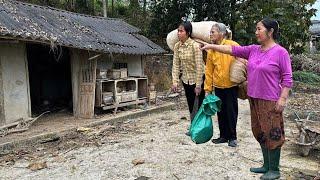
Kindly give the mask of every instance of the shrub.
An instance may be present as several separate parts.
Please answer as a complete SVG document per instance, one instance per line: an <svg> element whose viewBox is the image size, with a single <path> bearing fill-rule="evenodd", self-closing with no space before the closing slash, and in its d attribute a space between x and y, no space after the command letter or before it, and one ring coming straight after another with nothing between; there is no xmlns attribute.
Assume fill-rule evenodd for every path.
<svg viewBox="0 0 320 180"><path fill-rule="evenodd" d="M292 62L292 67L293 71L305 71L312 72L318 75L320 75L320 55L318 54L301 54L297 55L293 55L291 56Z"/></svg>
<svg viewBox="0 0 320 180"><path fill-rule="evenodd" d="M320 76L312 72L300 71L296 71L294 72L293 73L293 79L296 81L302 82L310 84L316 84L320 83Z"/></svg>

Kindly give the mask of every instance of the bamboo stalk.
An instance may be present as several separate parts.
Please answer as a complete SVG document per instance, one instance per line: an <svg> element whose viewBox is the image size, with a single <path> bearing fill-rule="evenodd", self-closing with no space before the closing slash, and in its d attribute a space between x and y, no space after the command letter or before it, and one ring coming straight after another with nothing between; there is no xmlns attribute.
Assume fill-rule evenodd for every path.
<svg viewBox="0 0 320 180"><path fill-rule="evenodd" d="M106 0L102 0L103 4L103 11L104 17L107 17L107 5Z"/></svg>

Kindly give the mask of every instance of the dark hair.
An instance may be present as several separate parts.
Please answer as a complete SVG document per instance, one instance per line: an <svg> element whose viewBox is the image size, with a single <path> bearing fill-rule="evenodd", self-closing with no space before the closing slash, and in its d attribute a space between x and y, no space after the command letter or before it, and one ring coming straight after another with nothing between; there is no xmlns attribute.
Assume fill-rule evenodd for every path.
<svg viewBox="0 0 320 180"><path fill-rule="evenodd" d="M183 26L188 36L191 37L192 31L192 25L190 21L184 21L178 26Z"/></svg>
<svg viewBox="0 0 320 180"><path fill-rule="evenodd" d="M268 18L263 18L265 19L261 20L261 22L268 31L271 31L271 27L274 30L272 35L273 39L277 40L280 36L280 31L279 24L276 20Z"/></svg>

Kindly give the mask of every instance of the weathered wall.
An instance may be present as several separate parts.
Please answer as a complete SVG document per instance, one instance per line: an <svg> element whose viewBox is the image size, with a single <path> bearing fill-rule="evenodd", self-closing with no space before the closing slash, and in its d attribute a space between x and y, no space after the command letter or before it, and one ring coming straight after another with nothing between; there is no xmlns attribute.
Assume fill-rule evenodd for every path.
<svg viewBox="0 0 320 180"><path fill-rule="evenodd" d="M14 44L2 44L0 47L0 55L2 70L3 91L4 107L4 112L6 124L13 122L21 118L27 118L31 116L30 106L29 87L28 69L26 55L26 48L25 44L21 43Z"/></svg>
<svg viewBox="0 0 320 180"><path fill-rule="evenodd" d="M139 55L113 55L113 60L110 56L106 55L107 56L102 56L97 59L97 68L106 69L111 69L113 63L127 63L128 67L128 76L142 76L144 75L143 66L144 60L145 58Z"/></svg>

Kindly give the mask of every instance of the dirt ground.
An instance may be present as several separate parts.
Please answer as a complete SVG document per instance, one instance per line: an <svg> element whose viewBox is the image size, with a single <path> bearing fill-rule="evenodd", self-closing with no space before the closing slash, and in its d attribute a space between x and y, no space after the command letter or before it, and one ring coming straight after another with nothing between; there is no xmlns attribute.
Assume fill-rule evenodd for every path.
<svg viewBox="0 0 320 180"><path fill-rule="evenodd" d="M73 116L72 112L66 110L62 110L57 112L49 113L43 115L30 126L28 131L21 133L12 133L7 135L3 137L0 136L0 144L12 141L13 140L21 140L34 135L51 132L69 130L67 129L74 128L84 126L89 123L103 119L107 119L105 120L116 118L130 114L140 111L144 109L143 105L139 105L137 108L135 105L131 107L131 106L123 108L119 108L116 114L113 113L113 111L97 111L93 119L78 119ZM150 107L149 105L148 108L152 108L157 107L153 103ZM164 104L164 102L158 102L158 106Z"/></svg>
<svg viewBox="0 0 320 180"><path fill-rule="evenodd" d="M130 119L120 124L107 124L91 128L81 128L74 132L70 132L66 137L45 143L18 149L14 153L0 156L0 179L140 179L227 179L259 179L260 175L248 172L250 167L262 165L262 158L258 144L253 137L250 128L250 114L248 101L239 100L238 139L240 145L236 148L227 147L227 144L218 145L208 142L204 144L196 145L184 134L189 125L189 119L185 104L185 99L177 99L177 109L135 119ZM298 132L292 119L292 111L300 108L295 109L295 103L305 96L297 94L292 100L288 110L285 114L286 123L285 123L287 139L282 151L281 166L282 179L313 179L320 170L320 150L313 150L308 157L300 157L294 142ZM319 110L318 106L320 98L319 94L314 94L311 99L317 98L305 108L312 110ZM214 116L214 138L219 135L216 118Z"/></svg>

